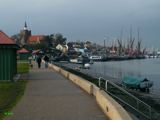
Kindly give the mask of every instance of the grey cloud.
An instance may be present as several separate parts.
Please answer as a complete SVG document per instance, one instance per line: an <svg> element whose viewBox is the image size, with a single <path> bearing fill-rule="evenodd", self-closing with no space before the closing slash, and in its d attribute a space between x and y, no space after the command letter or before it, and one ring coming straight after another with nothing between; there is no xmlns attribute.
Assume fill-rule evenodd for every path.
<svg viewBox="0 0 160 120"><path fill-rule="evenodd" d="M27 21L29 26L32 30L33 33L37 34L41 33L48 34L56 32L60 32L64 34L70 40L75 40L79 39L82 40L89 39L95 41L95 42L101 40L103 44L104 36L110 36L110 38L114 37L119 36L121 28L125 29L124 30L124 36L126 40L129 30L130 25L132 25L134 29L134 33L136 36L136 31L137 27L141 27L141 35L144 40L145 44L153 44L157 47L159 47L160 41L159 43L160 33L159 35L160 29L160 23L159 25L160 18L159 14L160 8L159 9L160 4L160 0L98 0L23 0L19 1L15 0L6 0L0 3L1 12L0 10L1 17L0 28L6 32L11 35L18 32L23 26L25 20Z"/></svg>

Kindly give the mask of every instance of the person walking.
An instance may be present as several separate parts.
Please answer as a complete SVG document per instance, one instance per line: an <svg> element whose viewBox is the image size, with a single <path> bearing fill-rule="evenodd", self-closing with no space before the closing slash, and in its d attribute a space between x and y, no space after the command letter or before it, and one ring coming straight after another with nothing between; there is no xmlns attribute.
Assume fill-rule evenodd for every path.
<svg viewBox="0 0 160 120"><path fill-rule="evenodd" d="M41 61L41 55L38 55L37 58L38 68L41 68L41 63L42 59Z"/></svg>
<svg viewBox="0 0 160 120"><path fill-rule="evenodd" d="M44 58L45 64L45 68L49 68L48 67L49 58L46 54Z"/></svg>

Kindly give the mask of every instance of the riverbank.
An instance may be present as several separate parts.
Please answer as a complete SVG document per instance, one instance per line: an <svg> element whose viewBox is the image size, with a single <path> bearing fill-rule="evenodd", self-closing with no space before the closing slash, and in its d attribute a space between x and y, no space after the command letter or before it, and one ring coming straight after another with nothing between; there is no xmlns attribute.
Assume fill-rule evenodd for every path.
<svg viewBox="0 0 160 120"><path fill-rule="evenodd" d="M103 60L99 60L103 62L108 61L119 61L130 60L141 59L145 59L145 56L141 55L143 56L108 56L101 59Z"/></svg>
<svg viewBox="0 0 160 120"><path fill-rule="evenodd" d="M71 65L68 63L64 63L62 64L56 64L58 65L64 69L75 74L80 76L97 85L98 87L98 79L94 77L97 75L94 74L92 75L87 72L89 70L81 69L73 69L76 68L80 65L73 64ZM154 120L158 120L156 119L159 118L160 108L159 110L160 106L160 105L153 97L146 95L147 93L146 94L144 93L138 92L140 91L126 90L129 92L133 94L141 100L145 102L150 105L153 109L152 110L152 114L154 118ZM105 76L105 79L110 80L111 78L111 76ZM116 79L113 80L112 78L112 82L116 82L118 84L120 83L116 81L118 80Z"/></svg>
<svg viewBox="0 0 160 120"><path fill-rule="evenodd" d="M152 111L154 111L152 113L154 118L157 119L155 118L160 118L160 99L159 98L157 99L154 97L149 95L149 94L136 91L132 90L126 90L129 92L140 99L141 100L143 101L152 107Z"/></svg>

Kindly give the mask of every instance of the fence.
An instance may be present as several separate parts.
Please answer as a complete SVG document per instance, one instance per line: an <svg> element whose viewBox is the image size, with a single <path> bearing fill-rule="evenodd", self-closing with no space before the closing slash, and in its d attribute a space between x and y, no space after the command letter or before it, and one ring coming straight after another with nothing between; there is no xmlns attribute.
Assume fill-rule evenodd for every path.
<svg viewBox="0 0 160 120"><path fill-rule="evenodd" d="M116 100L128 111L132 114L136 116L141 120L159 120L160 116L160 114L150 106L136 97L132 95L132 94L128 92L124 89L116 84L101 77L100 80L96 75L96 77L92 74L88 74L87 72L79 70L75 70L73 66L70 66L62 64L54 63L55 64L61 67L62 67L68 71L69 71L84 78L100 87L102 89L110 95Z"/></svg>
<svg viewBox="0 0 160 120"><path fill-rule="evenodd" d="M128 92L114 83L108 80L106 80L101 77L99 79L99 87L104 90L113 97L121 103L128 109L130 109L133 113L134 111L136 115L140 118L145 120L146 119L151 120L152 116L151 115L151 106L150 106L139 99Z"/></svg>

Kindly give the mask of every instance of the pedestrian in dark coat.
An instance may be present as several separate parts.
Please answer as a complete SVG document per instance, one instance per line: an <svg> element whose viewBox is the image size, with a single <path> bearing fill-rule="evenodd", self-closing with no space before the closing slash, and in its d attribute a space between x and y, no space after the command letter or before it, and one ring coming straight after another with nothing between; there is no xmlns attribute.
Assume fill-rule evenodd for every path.
<svg viewBox="0 0 160 120"><path fill-rule="evenodd" d="M46 54L44 58L45 64L45 68L49 68L48 67L49 58Z"/></svg>
<svg viewBox="0 0 160 120"><path fill-rule="evenodd" d="M38 55L37 58L38 68L41 68L41 63L42 59L41 61L41 55Z"/></svg>

